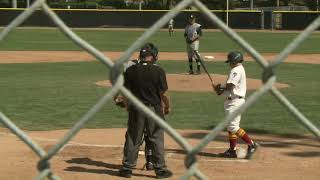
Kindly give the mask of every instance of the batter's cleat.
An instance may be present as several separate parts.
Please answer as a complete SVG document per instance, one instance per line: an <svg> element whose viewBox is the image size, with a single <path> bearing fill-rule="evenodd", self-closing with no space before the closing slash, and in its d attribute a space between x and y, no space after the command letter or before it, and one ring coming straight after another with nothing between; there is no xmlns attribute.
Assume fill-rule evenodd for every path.
<svg viewBox="0 0 320 180"><path fill-rule="evenodd" d="M257 152L259 145L259 144L254 142L252 145L248 145L247 154L245 158L246 159L252 159L253 155Z"/></svg>
<svg viewBox="0 0 320 180"><path fill-rule="evenodd" d="M131 178L132 174L132 170L131 169L127 169L123 168L119 170L119 176L127 178Z"/></svg>
<svg viewBox="0 0 320 180"><path fill-rule="evenodd" d="M170 170L164 169L160 169L162 170L157 170L155 171L156 175L157 180L158 179L162 179L171 177L173 174Z"/></svg>
<svg viewBox="0 0 320 180"><path fill-rule="evenodd" d="M218 154L219 157L230 158L237 158L236 150L230 149L230 148L223 153Z"/></svg>
<svg viewBox="0 0 320 180"><path fill-rule="evenodd" d="M190 75L194 74L193 70L189 70L189 73Z"/></svg>
<svg viewBox="0 0 320 180"><path fill-rule="evenodd" d="M154 166L153 166L152 162L146 162L145 166L146 168L146 170L151 171L149 170L154 170Z"/></svg>

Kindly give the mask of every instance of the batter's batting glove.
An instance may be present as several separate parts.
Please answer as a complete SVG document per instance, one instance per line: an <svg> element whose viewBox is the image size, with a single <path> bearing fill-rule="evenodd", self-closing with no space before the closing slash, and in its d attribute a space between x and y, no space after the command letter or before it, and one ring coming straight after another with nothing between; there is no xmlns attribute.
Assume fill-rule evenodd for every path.
<svg viewBox="0 0 320 180"><path fill-rule="evenodd" d="M221 87L221 84L216 84L218 85L213 85L213 87L215 91L218 96L222 94L223 94L223 93L225 89L226 88Z"/></svg>

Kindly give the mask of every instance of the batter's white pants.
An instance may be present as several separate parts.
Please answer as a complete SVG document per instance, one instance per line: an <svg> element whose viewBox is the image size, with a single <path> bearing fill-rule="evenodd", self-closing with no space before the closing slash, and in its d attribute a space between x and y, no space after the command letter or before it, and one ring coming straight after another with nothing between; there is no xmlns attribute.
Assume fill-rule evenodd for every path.
<svg viewBox="0 0 320 180"><path fill-rule="evenodd" d="M227 116L233 112L237 109L243 104L245 103L245 99L241 98L243 99L235 98L237 99L229 100L225 99L224 105L225 115ZM231 120L227 127L227 130L230 132L235 133L239 130L240 126L241 115L237 115L233 120Z"/></svg>
<svg viewBox="0 0 320 180"><path fill-rule="evenodd" d="M199 40L197 40L190 44L187 43L186 47L188 56L189 59L193 58L195 54L194 55L194 51L198 51L199 49Z"/></svg>

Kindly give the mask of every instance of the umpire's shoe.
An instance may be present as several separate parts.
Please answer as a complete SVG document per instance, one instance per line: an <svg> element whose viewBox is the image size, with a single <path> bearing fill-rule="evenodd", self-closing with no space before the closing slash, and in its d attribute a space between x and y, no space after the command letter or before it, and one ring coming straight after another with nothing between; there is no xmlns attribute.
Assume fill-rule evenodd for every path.
<svg viewBox="0 0 320 180"><path fill-rule="evenodd" d="M132 174L132 170L131 169L121 168L119 171L119 176L127 178L131 178Z"/></svg>
<svg viewBox="0 0 320 180"><path fill-rule="evenodd" d="M158 179L162 179L171 177L173 174L170 170L164 169L158 169L160 170L155 170L157 180Z"/></svg>
<svg viewBox="0 0 320 180"><path fill-rule="evenodd" d="M259 144L254 142L252 145L248 145L247 154L245 158L246 159L252 159L253 156L257 151L259 147Z"/></svg>
<svg viewBox="0 0 320 180"><path fill-rule="evenodd" d="M218 154L219 157L230 158L237 158L236 150L234 150L230 148L223 153Z"/></svg>

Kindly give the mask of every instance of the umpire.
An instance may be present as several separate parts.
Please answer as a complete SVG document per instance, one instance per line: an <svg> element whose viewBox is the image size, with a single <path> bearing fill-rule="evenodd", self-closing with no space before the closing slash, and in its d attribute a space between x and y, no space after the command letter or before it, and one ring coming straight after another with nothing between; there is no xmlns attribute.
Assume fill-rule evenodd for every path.
<svg viewBox="0 0 320 180"><path fill-rule="evenodd" d="M124 74L125 83L124 84L135 96L151 110L164 119L164 115L170 113L170 101L167 92L168 88L166 79L166 75L163 69L154 63L158 57L158 49L151 43L147 43L140 49L140 61L137 65L129 67ZM147 137L151 144L152 156L152 160L156 176L157 179L167 178L172 176L172 172L167 169L164 157L164 130L151 119L143 112L138 109L128 101L128 110L129 116L125 142L123 159L122 163L123 165L118 174L123 177L130 178L132 175L132 170L136 165L139 148L143 135L144 129L146 129Z"/></svg>

